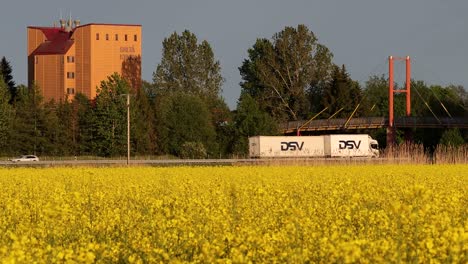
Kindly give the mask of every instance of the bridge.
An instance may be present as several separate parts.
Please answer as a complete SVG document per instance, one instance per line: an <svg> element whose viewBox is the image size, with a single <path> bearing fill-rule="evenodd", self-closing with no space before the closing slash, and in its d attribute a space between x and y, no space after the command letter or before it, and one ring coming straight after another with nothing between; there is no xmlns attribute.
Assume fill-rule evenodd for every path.
<svg viewBox="0 0 468 264"><path fill-rule="evenodd" d="M405 129L405 138L411 138L411 132L409 128L455 128L468 129L468 118L464 117L453 117L448 113L447 109L443 106L450 117L437 117L424 100L422 99L433 115L433 117L415 117L411 116L411 81L410 70L411 68L409 55L405 58L389 56L388 64L389 69L388 101L389 108L388 117L367 117L353 118L353 115L359 106L359 104L349 118L345 119L334 119L314 120L317 116L321 114L325 109L309 120L290 121L279 125L280 130L283 134L288 135L295 134L300 135L301 132L330 131L339 131L365 129L371 129L386 128L387 132L387 145L391 145L395 143L396 135L396 129ZM394 89L394 60L402 60L406 61L406 81L404 89ZM406 109L404 117L394 117L394 93L404 93L406 98ZM417 90L416 91L421 98L421 96Z"/></svg>
<svg viewBox="0 0 468 264"><path fill-rule="evenodd" d="M279 130L285 135L296 134L300 129L300 132L331 131L369 129L386 128L389 124L389 119L386 117L363 117L361 118L353 118L348 121L348 119L325 119L308 121L306 120L291 121L280 124ZM395 128L457 128L468 129L468 120L465 118L446 118L424 117L396 117L393 124Z"/></svg>

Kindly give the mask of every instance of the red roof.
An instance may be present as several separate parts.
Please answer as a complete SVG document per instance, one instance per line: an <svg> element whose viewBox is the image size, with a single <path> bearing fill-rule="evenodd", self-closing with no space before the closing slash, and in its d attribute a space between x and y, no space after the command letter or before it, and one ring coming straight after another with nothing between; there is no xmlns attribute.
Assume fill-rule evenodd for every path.
<svg viewBox="0 0 468 264"><path fill-rule="evenodd" d="M93 23L89 24L81 25L75 28L68 32L61 28L57 27L37 27L31 26L27 28L40 29L46 37L46 41L38 46L38 48L32 53L35 55L42 55L63 54L67 53L67 52L73 44L75 42L71 38L75 29L79 27L94 25L122 26L132 26L141 27L141 25L123 24L97 24Z"/></svg>
<svg viewBox="0 0 468 264"><path fill-rule="evenodd" d="M61 54L65 54L70 48L74 43L71 39L73 32L68 32L60 28L52 27L30 27L33 28L38 29L42 31L46 38L46 41L38 46L38 48L32 53L35 55L44 55Z"/></svg>
<svg viewBox="0 0 468 264"><path fill-rule="evenodd" d="M89 24L84 24L76 27L76 28L80 27L91 26L93 25L98 26L126 26L141 27L141 24L118 24L102 23L87 23Z"/></svg>

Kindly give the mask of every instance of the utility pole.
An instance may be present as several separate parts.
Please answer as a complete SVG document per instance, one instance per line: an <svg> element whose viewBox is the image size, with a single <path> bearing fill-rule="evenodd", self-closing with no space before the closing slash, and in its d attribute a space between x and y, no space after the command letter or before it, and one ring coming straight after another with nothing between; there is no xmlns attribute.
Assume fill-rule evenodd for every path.
<svg viewBox="0 0 468 264"><path fill-rule="evenodd" d="M127 98L127 166L129 165L130 161L130 94L128 93L126 94Z"/></svg>
<svg viewBox="0 0 468 264"><path fill-rule="evenodd" d="M125 93L127 94L120 94L120 96L126 96L127 116L127 167L130 163L130 93Z"/></svg>

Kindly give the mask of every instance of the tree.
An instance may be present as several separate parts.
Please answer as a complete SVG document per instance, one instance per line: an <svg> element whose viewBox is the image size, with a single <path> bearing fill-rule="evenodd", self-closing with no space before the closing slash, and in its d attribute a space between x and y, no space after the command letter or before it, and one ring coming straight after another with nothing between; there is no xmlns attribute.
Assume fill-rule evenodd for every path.
<svg viewBox="0 0 468 264"><path fill-rule="evenodd" d="M2 57L1 61L0 62L0 75L2 75L5 83L8 87L9 92L10 96L9 100L10 104L16 97L17 91L15 82L13 81L12 70L12 69L9 62L7 61L5 57Z"/></svg>
<svg viewBox="0 0 468 264"><path fill-rule="evenodd" d="M438 118L445 117L458 117L465 118L468 114L466 108L468 95L463 87L451 85L446 87L437 85L429 87L422 81L412 80L411 85L412 96L411 97L411 115L417 117L433 117L434 115ZM367 108L365 115L375 117L379 116L384 117L388 117L388 80L383 76L371 76L367 82L364 91L364 95ZM432 151L436 148L437 144L448 144L452 142L458 143L463 138L464 130L429 129L419 128L417 129L412 129L413 140L417 143L423 144L426 150ZM405 116L406 101L405 94L394 94L394 114L396 118ZM386 132L384 128L370 133L385 146L385 141ZM403 141L402 136L397 134L397 141ZM395 90L400 88L395 83Z"/></svg>
<svg viewBox="0 0 468 264"><path fill-rule="evenodd" d="M50 148L46 136L44 135L46 130L46 117L44 116L43 105L43 99L39 91L39 88L34 85L30 87L20 85L18 88L17 99L14 110L13 116L14 122L12 121L9 138L9 142L10 152L16 152L24 154L37 154L39 155L46 154Z"/></svg>
<svg viewBox="0 0 468 264"><path fill-rule="evenodd" d="M8 103L9 99L9 95L8 88L0 73L0 155L3 151L6 155L5 151L8 146L8 139L11 121L11 107Z"/></svg>
<svg viewBox="0 0 468 264"><path fill-rule="evenodd" d="M349 117L359 104L362 103L362 93L358 83L352 80L349 76L344 65L340 68L334 65L331 80L326 84L321 96L322 100L322 107L327 108L326 112L328 116L336 114L335 117L339 118L340 117L344 118ZM362 111L362 109L358 109L356 113L352 116L358 117Z"/></svg>
<svg viewBox="0 0 468 264"><path fill-rule="evenodd" d="M429 87L430 95L427 99L429 103L433 108L434 113L438 116L445 117L468 117L467 105L468 101L468 93L460 86L456 86L452 85L445 87L438 85L433 86Z"/></svg>
<svg viewBox="0 0 468 264"><path fill-rule="evenodd" d="M80 128L80 116L84 115L91 110L91 106L87 97L81 93L77 93L72 101L67 100L61 101L56 105L56 113L57 117L60 121L58 125L62 131L63 143L66 147L65 151L67 155L84 155L84 153L79 150L83 148L87 145L87 140L81 140L83 132L88 125L84 125ZM83 122L87 122L89 120L87 118L83 118Z"/></svg>
<svg viewBox="0 0 468 264"><path fill-rule="evenodd" d="M388 117L389 112L388 99L388 78L383 75L379 76L374 75L369 77L362 92L363 96L362 103L360 108L362 112L360 114L367 117ZM394 113L395 117L404 116L405 114L405 100L404 94L394 94ZM387 132L385 127L380 129L371 130L365 131L368 133L374 138L378 140L380 144L380 147L386 147L386 140ZM404 141L403 137L404 136L397 132L397 142ZM398 84L394 84L395 89L398 89Z"/></svg>
<svg viewBox="0 0 468 264"><path fill-rule="evenodd" d="M179 156L184 159L189 159L187 158L195 159L199 159L206 158L207 155L206 150L203 144L199 142L186 142L182 144L180 148L180 152Z"/></svg>
<svg viewBox="0 0 468 264"><path fill-rule="evenodd" d="M219 61L215 61L213 52L210 45L207 41L202 41L199 45L197 42L197 37L186 29L180 36L175 32L168 38L163 41L163 53L161 62L153 74L153 80L158 94L163 95L175 92L182 92L198 96L206 100L210 100L214 98L218 98L221 91L223 79L220 73L220 65Z"/></svg>
<svg viewBox="0 0 468 264"><path fill-rule="evenodd" d="M234 119L234 123L236 130L236 139L233 143L233 153L244 155L248 153L248 138L252 136L265 135L274 135L278 133L275 121L265 112L260 109L254 99L247 93L243 93L238 101L237 110Z"/></svg>
<svg viewBox="0 0 468 264"><path fill-rule="evenodd" d="M123 95L129 92L129 85L121 76L114 72L106 81L102 81L95 100L95 106L92 113L94 116L94 121L92 133L92 152L98 155L107 157L111 156L122 155L126 153L127 125L126 119L127 115L126 99Z"/></svg>
<svg viewBox="0 0 468 264"><path fill-rule="evenodd" d="M154 126L154 118L155 120L153 109L148 98L147 92L145 89L141 89L132 97L130 109L131 115L131 152L138 154L154 154L156 150L156 134Z"/></svg>
<svg viewBox="0 0 468 264"><path fill-rule="evenodd" d="M411 108L411 112L413 116L423 117L442 118L465 118L468 116L465 105L464 100L466 97L466 91L458 86L453 86L443 87L439 85L434 85L429 87L422 81L412 81L411 86L412 91ZM465 133L464 130L436 129L414 129L414 140L417 142L422 143L427 150L431 151L435 150L436 146L441 143L444 144L458 144L459 141L464 139L461 134Z"/></svg>
<svg viewBox="0 0 468 264"><path fill-rule="evenodd" d="M209 112L210 123L210 127L214 127L217 133L217 137L216 141L221 144L213 144L215 140L208 147L208 153L211 155L221 156L225 154L226 147L225 143L226 139L223 134L226 128L225 123L229 118L230 113L229 109L224 101L220 96L223 79L220 72L221 70L219 61L215 60L213 51L206 39L199 44L196 36L187 29L179 35L175 32L163 41L163 54L161 62L153 74L154 86L147 86L152 91L148 94L153 98L169 98L178 93L177 97L181 97L180 93L192 96L199 97ZM161 137L158 141L163 149L172 153L179 153L178 147L170 150L166 149L164 141ZM164 137L164 133L160 135L159 130L158 135ZM186 146L194 146L192 143ZM159 111L156 106L156 113ZM189 108L185 109L190 112Z"/></svg>
<svg viewBox="0 0 468 264"><path fill-rule="evenodd" d="M55 156L62 156L70 154L73 146L71 145L66 133L66 129L68 128L67 123L66 117L60 116L60 119L58 115L59 108L58 110L59 105L52 100L42 105L42 121L43 125L42 134L45 140L44 148L43 148L42 152L48 155Z"/></svg>
<svg viewBox="0 0 468 264"><path fill-rule="evenodd" d="M97 155L97 153L93 152L96 148L95 147L96 145L93 137L97 136L97 128L96 123L98 122L94 111L95 101L92 101L83 94L77 93L71 103L71 126L70 131L73 142L76 142L77 147L74 154L77 155Z"/></svg>
<svg viewBox="0 0 468 264"><path fill-rule="evenodd" d="M288 27L274 35L272 41L265 39L258 39L252 48L248 50L249 58L245 60L239 69L243 80L241 84L242 92L250 94L259 105L260 109L269 113L277 120L294 120L307 117L311 109L311 105L308 94L311 85L318 85L328 79L332 65L331 61L332 55L326 47L318 43L316 36L304 25L300 25L296 28Z"/></svg>
<svg viewBox="0 0 468 264"><path fill-rule="evenodd" d="M179 92L168 95L160 99L157 103L157 109L155 112L157 116L157 121L156 126L158 138L158 147L161 154L169 154L177 156L181 156L182 146L186 143L191 142L188 146L198 146L200 142L207 152L212 155L213 151L216 147L215 138L216 134L215 129L212 123L210 113L205 103L197 96Z"/></svg>
<svg viewBox="0 0 468 264"><path fill-rule="evenodd" d="M216 134L216 143L217 149L213 150L212 154L216 157L228 157L232 152L232 142L234 139L235 129L233 125L232 118L233 120L232 114L229 108L225 102L221 97L217 99L212 101L210 105L207 105L211 113L211 122L215 128Z"/></svg>
<svg viewBox="0 0 468 264"><path fill-rule="evenodd" d="M446 146L450 146L457 147L464 144L466 142L465 141L462 136L459 129L455 128L453 129L449 129L445 130L441 137L440 141L439 143Z"/></svg>
<svg viewBox="0 0 468 264"><path fill-rule="evenodd" d="M363 90L363 115L370 117L387 117L389 113L389 107L388 103L389 99L388 88L388 79L384 75L380 76L370 76L368 81L367 81ZM405 94L398 93L394 93L394 113L395 117L401 116L405 116L406 100ZM416 86L419 86L418 90L423 88L424 84L421 82L416 82L412 81L411 86L413 91L411 104L413 105L422 101L415 101L415 96L414 90ZM394 83L394 89L396 90L400 89L397 83Z"/></svg>
<svg viewBox="0 0 468 264"><path fill-rule="evenodd" d="M365 85L364 92L363 90L367 108L365 108L366 112L366 116L371 117L381 117L388 116L388 79L383 76L371 76Z"/></svg>

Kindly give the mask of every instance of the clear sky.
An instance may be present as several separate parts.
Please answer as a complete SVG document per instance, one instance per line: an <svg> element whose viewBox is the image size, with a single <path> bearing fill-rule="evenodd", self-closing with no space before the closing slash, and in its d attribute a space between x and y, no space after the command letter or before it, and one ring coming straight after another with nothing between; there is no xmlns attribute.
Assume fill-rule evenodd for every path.
<svg viewBox="0 0 468 264"><path fill-rule="evenodd" d="M240 92L240 77L238 68L247 56L247 51L254 43L257 38L270 38L286 26L307 25L316 35L321 43L327 46L334 55L334 63L345 64L353 79L363 83L373 74L387 74L386 62L388 55L412 57L413 78L432 84L458 84L468 88L468 1L464 0L278 0L83 0L42 0L38 1L8 0L0 3L0 57L5 56L12 64L14 80L19 84L27 84L27 26L52 26L59 18L61 12L63 16L80 19L82 24L93 23L110 23L139 24L143 25L142 48L142 74L144 80L152 81L152 75L161 59L162 41L174 31L181 32L186 29L196 34L199 40L205 39L210 43L222 67L222 74L225 79L223 87L223 96L231 109L235 109ZM404 65L397 65L396 70L401 69L401 80L403 80Z"/></svg>

